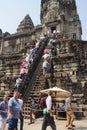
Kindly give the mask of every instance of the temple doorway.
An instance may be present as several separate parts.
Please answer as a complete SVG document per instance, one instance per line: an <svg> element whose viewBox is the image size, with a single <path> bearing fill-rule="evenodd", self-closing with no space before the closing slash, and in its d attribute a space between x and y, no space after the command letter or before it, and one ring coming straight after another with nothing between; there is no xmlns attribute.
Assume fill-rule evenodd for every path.
<svg viewBox="0 0 87 130"><path fill-rule="evenodd" d="M55 29L56 31L56 26L52 26L54 27L51 27L51 32L52 34Z"/></svg>

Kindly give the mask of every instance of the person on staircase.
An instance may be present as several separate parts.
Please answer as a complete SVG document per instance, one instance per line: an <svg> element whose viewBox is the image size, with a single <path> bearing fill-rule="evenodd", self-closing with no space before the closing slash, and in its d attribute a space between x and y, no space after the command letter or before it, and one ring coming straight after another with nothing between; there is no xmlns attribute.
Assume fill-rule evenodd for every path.
<svg viewBox="0 0 87 130"><path fill-rule="evenodd" d="M22 79L24 79L27 73L26 68L25 66L21 68L20 73Z"/></svg>
<svg viewBox="0 0 87 130"><path fill-rule="evenodd" d="M21 89L22 79L20 74L16 80L15 86L17 87L17 91L20 92L21 92Z"/></svg>
<svg viewBox="0 0 87 130"><path fill-rule="evenodd" d="M50 63L48 62L48 58L44 58L44 60L42 66L43 71L43 75L46 76L47 72L48 73L50 69Z"/></svg>

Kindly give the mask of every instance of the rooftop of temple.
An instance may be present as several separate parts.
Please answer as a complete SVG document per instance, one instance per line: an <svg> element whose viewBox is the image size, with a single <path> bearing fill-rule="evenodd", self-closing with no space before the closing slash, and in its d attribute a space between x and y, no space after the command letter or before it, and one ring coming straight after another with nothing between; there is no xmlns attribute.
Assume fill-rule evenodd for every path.
<svg viewBox="0 0 87 130"><path fill-rule="evenodd" d="M17 32L24 32L30 30L34 28L34 25L29 15L30 14L26 15L22 21L20 23L17 29Z"/></svg>

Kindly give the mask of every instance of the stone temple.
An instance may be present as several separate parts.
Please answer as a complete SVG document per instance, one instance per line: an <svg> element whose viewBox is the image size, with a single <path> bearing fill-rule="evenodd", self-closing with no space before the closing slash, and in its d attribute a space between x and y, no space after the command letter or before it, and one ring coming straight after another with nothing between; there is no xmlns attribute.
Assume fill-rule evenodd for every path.
<svg viewBox="0 0 87 130"><path fill-rule="evenodd" d="M81 39L82 30L81 27L81 23L79 17L78 13L77 15L77 10L75 2L75 0L51 0L45 1L47 0L42 0L41 3L41 23L46 27L44 28L51 29L51 31L55 30L55 29L59 30L62 34L64 36L66 36L70 38L70 39L74 38L77 39Z"/></svg>
<svg viewBox="0 0 87 130"><path fill-rule="evenodd" d="M70 91L73 93L74 99L75 104L81 106L78 108L82 110L82 106L86 101L87 103L87 41L83 41L81 37L82 37L82 28L80 19L78 14L77 11L76 1L74 0L41 0L41 4L40 5L41 9L40 12L40 16L41 24L34 27L34 24L28 13L24 18L19 24L17 30L13 35L8 32L3 33L2 29L0 29L0 98L2 99L3 95L8 93L10 98L11 97L14 89L15 89L15 81L18 76L20 72L21 66L22 61L25 59L26 55L31 47L35 45L35 41L40 41L41 45L39 49L39 53L36 58L34 64L30 67L26 76L21 86L22 90L22 94L24 101L24 111L23 113L25 118L29 118L29 112L30 114L29 105L32 96L34 97L37 103L38 104L40 97L40 90L49 87L57 86ZM55 46L56 50L56 55L52 57L52 61L54 70L52 74L48 73L46 79L44 77L42 71L42 59L43 51L49 41L50 37L50 33L51 35L55 30L57 31L56 44ZM44 40L40 39L40 38L43 34L46 38ZM60 102L59 99L58 102Z"/></svg>

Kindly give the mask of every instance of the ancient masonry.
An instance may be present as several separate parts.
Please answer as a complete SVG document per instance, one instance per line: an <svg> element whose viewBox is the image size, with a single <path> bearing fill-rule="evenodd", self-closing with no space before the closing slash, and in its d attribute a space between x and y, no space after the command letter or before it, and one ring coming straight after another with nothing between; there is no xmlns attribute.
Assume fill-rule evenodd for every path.
<svg viewBox="0 0 87 130"><path fill-rule="evenodd" d="M0 80L1 91L3 90L2 87L4 83L7 86L10 86L2 81L3 78L7 78L6 79L17 76L19 73L20 68L20 64L25 55L28 50L29 47L33 44L34 40L38 40L40 36L41 35L45 33L51 33L55 30L56 30L61 34L58 38L57 49L57 56L53 58L54 62L55 74L54 72L55 82L56 80L55 85L60 86L62 86L62 88L67 89L73 92L73 94L82 99L83 101L83 95L85 100L87 99L87 48L87 41L85 41L81 40L82 32L81 22L78 14L75 0L41 0L41 9L40 16L41 24L36 26L34 26L33 22L29 15L26 15L24 19L22 20L18 26L17 30L18 31L13 34L11 34L7 32L3 33L1 29L0 32L0 74L1 82Z"/></svg>

